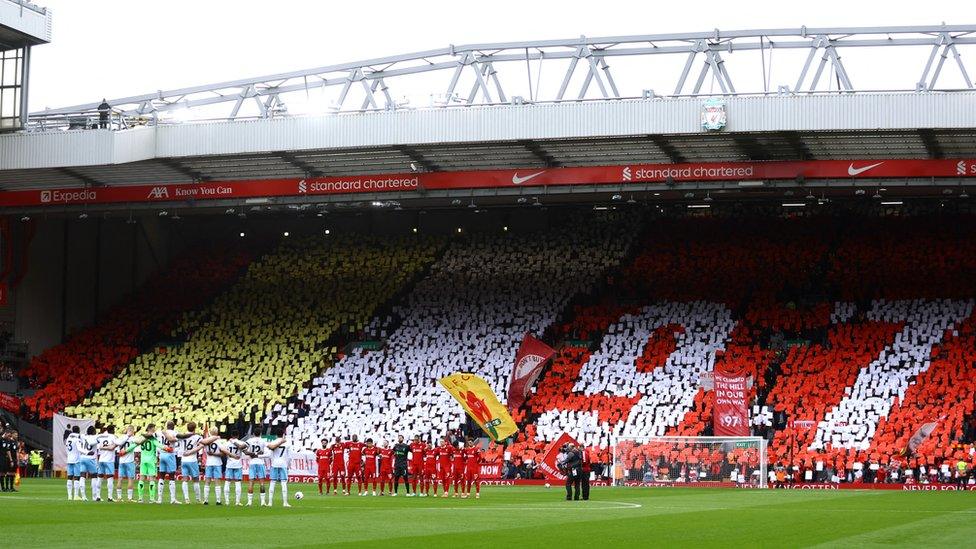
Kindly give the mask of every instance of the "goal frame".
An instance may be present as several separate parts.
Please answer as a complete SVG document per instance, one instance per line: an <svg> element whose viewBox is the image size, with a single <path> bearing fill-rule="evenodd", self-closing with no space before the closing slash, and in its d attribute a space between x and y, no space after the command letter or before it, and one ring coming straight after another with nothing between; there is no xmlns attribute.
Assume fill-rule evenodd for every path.
<svg viewBox="0 0 976 549"><path fill-rule="evenodd" d="M755 443L759 451L759 459L760 477L757 489L768 489L768 455L767 450L768 443L765 438L756 436L741 437L715 436L613 436L611 448L612 462L613 482L615 486L618 480L616 476L618 461L617 447L620 441L632 441L643 444L653 441L683 443L701 442L710 443Z"/></svg>

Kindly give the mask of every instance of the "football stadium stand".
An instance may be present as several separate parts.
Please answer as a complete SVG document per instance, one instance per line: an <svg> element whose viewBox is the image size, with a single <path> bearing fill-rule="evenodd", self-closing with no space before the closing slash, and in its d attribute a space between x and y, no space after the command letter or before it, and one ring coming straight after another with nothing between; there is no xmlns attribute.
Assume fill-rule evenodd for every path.
<svg viewBox="0 0 976 549"><path fill-rule="evenodd" d="M175 259L168 267L152 277L136 292L102 315L98 322L71 335L63 344L50 348L34 358L22 373L37 390L34 395L25 399L28 409L42 419L47 419L67 406L78 403L93 390L101 387L138 355L143 347L174 327L182 314L202 306L236 277L250 261L252 252L237 243L225 244L219 246L192 250Z"/></svg>
<svg viewBox="0 0 976 549"><path fill-rule="evenodd" d="M175 416L202 424L223 428L243 416L252 421L264 417L271 405L293 396L314 374L331 363L337 352L335 336L355 335L365 328L374 312L435 258L438 248L437 240L426 238L319 237L285 239L277 249L251 264L240 280L205 309L186 314L171 335L185 337L185 342L137 356L126 370L81 404L68 408L68 413L110 424L159 422Z"/></svg>
<svg viewBox="0 0 976 549"><path fill-rule="evenodd" d="M484 376L499 396L505 396L513 357L524 332L535 333L558 350L524 406L513 414L522 430L508 445L490 444L486 457L519 463L536 460L545 445L566 431L594 450L598 460L607 461L615 437L712 435L713 394L706 386L713 370L740 371L752 378L749 394L753 432L770 439L769 464L860 475L870 462L889 470L972 458L976 323L972 282L976 277L976 222L969 216L876 218L832 217L675 218L610 211L574 213L542 232L459 235L451 241L422 237L292 237L241 271L251 258L236 249L179 261L159 276L180 279L195 292L157 290L182 286L151 284L111 315L36 359L27 372L41 389L27 404L43 415L59 410L113 424L157 422L172 417L224 427L238 421L287 425L297 445L314 449L322 438L355 434L383 439L399 434L435 437L462 424L462 412L435 381L460 370ZM726 475L738 464L752 465L758 456L746 449L728 459L706 449L617 448L625 468L636 469L658 460L671 467ZM139 355L139 340L163 327L171 342ZM377 343L340 352L342 345L364 338ZM191 273L211 284L191 283Z"/></svg>
<svg viewBox="0 0 976 549"><path fill-rule="evenodd" d="M609 215L582 223L574 217L561 226L538 234L479 235L455 242L432 267L430 273L395 310L403 322L391 332L383 351L345 357L313 381L312 388L299 395L312 408L309 416L296 419L294 409L279 410L271 421L295 421L294 435L302 444L314 447L323 436L341 433L387 437L402 433L435 437L464 421L456 403L435 381L454 372L470 372L487 378L496 394L503 394L507 388L512 358L525 332L540 334L552 325L573 296L590 291L611 267L623 258L636 227L634 216Z"/></svg>
<svg viewBox="0 0 976 549"><path fill-rule="evenodd" d="M967 377L961 377L963 388L919 388L929 378L967 372L973 361L956 342L938 346L945 336L954 341L972 320L972 300L904 300L908 296L966 298L965 280L972 279L975 250L965 235L971 227L970 218L936 226L927 218L843 223L846 220L766 220L756 223L717 220L665 221L674 232L664 234L653 222L633 261L624 268L617 287L606 292L610 301L651 305L579 307L563 334L598 342L597 350L564 347L526 406L535 417L536 443L525 441L536 452L565 429L586 443L604 445L609 435L710 435L712 393L699 390L698 371L668 378L689 350L688 321L662 322L656 330L634 328L643 312L670 305L665 298L676 298L690 304L704 298L727 304L739 319L701 371L711 371L717 363L750 370L755 381L755 426L773 436L770 460L783 465L823 462L836 471L875 459L887 464L907 452L909 439L926 421L938 422L939 428L917 452L930 454L934 437L938 442L938 460L970 453L953 447L973 406L964 394ZM646 381L650 370L665 379L656 386L664 415L654 415L632 387ZM952 370L929 370L930 362L951 351L957 360ZM897 418L897 435L875 434ZM635 423L643 432L631 431L628 422L646 413ZM774 412L785 420L772 431ZM900 254L896 241L912 247ZM619 351L607 361L607 348ZM924 390L928 397L919 402L917 394ZM904 416L895 412L911 404ZM870 242L887 251L880 254ZM944 401L931 394L946 394Z"/></svg>

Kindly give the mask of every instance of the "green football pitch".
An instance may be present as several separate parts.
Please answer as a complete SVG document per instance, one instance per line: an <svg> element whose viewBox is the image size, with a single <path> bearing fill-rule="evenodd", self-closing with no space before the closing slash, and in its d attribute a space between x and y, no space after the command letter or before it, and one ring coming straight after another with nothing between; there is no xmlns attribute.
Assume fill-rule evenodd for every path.
<svg viewBox="0 0 976 549"><path fill-rule="evenodd" d="M778 547L823 546L852 547L883 546L973 547L976 543L976 492L958 492L737 490L688 488L595 488L589 502L566 502L562 490L539 487L485 487L480 500L417 498L319 496L311 485L291 484L290 492L304 491L306 498L282 509L278 493L273 508L188 505L68 502L64 481L26 479L17 494L0 494L0 547L294 547L327 545L361 547L594 547Z"/></svg>

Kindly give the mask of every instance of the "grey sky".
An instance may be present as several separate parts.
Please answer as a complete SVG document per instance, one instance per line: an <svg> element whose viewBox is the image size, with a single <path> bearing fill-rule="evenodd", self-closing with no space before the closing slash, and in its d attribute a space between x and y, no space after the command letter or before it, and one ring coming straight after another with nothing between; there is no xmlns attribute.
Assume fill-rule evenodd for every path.
<svg viewBox="0 0 976 549"><path fill-rule="evenodd" d="M901 25L976 22L972 1L773 1L632 2L612 0L582 2L574 1L412 2L376 0L365 2L340 2L285 0L172 0L164 3L139 0L35 0L54 10L54 43L35 49L30 100L31 111L109 98L407 52L455 44L591 36L753 28L817 26ZM900 70L902 59L885 60L870 77L878 90L895 80L914 82L922 64L913 56L910 70ZM967 59L971 74L976 74L976 54ZM637 88L651 86L635 81ZM849 61L857 65L856 53Z"/></svg>

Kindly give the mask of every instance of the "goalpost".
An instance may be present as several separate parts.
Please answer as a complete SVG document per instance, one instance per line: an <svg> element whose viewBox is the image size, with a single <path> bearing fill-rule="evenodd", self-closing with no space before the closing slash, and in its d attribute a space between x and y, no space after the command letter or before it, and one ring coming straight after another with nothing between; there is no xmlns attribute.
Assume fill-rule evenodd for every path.
<svg viewBox="0 0 976 549"><path fill-rule="evenodd" d="M612 449L613 461L612 478L615 485L646 486L692 484L697 485L734 486L767 488L767 441L760 437L713 437L709 436L687 437L663 437L614 437Z"/></svg>

